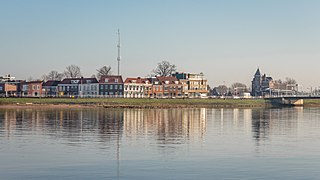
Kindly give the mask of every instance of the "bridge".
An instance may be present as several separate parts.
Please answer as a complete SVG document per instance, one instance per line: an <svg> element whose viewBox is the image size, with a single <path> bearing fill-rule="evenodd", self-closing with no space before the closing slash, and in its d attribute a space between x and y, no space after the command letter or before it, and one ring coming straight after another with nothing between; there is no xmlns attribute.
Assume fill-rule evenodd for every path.
<svg viewBox="0 0 320 180"><path fill-rule="evenodd" d="M306 99L320 99L320 96L310 96L312 95L306 96L300 96L293 95L289 96L278 96L266 97L263 99L268 100L272 103L270 104L276 105L293 106L303 106L305 98Z"/></svg>

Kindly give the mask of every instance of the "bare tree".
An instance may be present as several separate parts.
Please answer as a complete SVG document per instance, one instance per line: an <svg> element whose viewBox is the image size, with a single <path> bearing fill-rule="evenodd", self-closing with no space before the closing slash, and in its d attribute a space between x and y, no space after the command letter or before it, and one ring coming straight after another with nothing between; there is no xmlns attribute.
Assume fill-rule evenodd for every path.
<svg viewBox="0 0 320 180"><path fill-rule="evenodd" d="M219 85L219 86L214 88L213 91L213 95L222 96L223 96L227 95L228 91L229 91L227 86L223 85Z"/></svg>
<svg viewBox="0 0 320 180"><path fill-rule="evenodd" d="M173 74L174 72L175 74L176 69L176 65L172 64L169 64L171 63L167 61L163 61L159 63L158 62L156 69L155 68L152 72L156 75L161 76L169 76Z"/></svg>
<svg viewBox="0 0 320 180"><path fill-rule="evenodd" d="M297 84L297 81L295 79L287 77L285 83L287 84L291 84L292 85L293 84Z"/></svg>
<svg viewBox="0 0 320 180"><path fill-rule="evenodd" d="M247 91L247 87L246 85L242 83L236 82L237 83L233 83L231 86L230 91L233 93L231 94L238 95L246 91Z"/></svg>
<svg viewBox="0 0 320 180"><path fill-rule="evenodd" d="M64 72L64 76L68 78L76 78L81 77L81 74L80 67L76 65L70 65L68 66L67 66L65 71Z"/></svg>
<svg viewBox="0 0 320 180"><path fill-rule="evenodd" d="M48 79L47 80L47 75L45 74L41 76L42 81L46 82Z"/></svg>
<svg viewBox="0 0 320 180"><path fill-rule="evenodd" d="M46 81L47 80L52 80L61 81L63 78L63 74L58 72L54 70L53 70L49 72L48 75L47 74L45 78L42 78Z"/></svg>
<svg viewBox="0 0 320 180"><path fill-rule="evenodd" d="M97 70L97 77L99 80L102 76L111 75L111 67L109 66L104 66L98 69Z"/></svg>

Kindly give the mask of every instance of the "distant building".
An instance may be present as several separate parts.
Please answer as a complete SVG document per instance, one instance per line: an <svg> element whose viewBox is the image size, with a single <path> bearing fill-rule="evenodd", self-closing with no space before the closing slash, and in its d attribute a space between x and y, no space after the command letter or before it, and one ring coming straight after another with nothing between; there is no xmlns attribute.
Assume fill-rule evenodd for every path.
<svg viewBox="0 0 320 180"><path fill-rule="evenodd" d="M106 75L108 76L102 76L99 81L99 95L105 97L123 97L124 93L124 83L122 77L123 76L110 75Z"/></svg>
<svg viewBox="0 0 320 180"><path fill-rule="evenodd" d="M17 90L17 86L13 84L5 83L0 83L0 97L11 97L16 96Z"/></svg>
<svg viewBox="0 0 320 180"><path fill-rule="evenodd" d="M149 91L149 97L152 98L162 98L163 96L163 89L162 82L156 77L151 77L153 78L149 78L149 80L151 83L152 84L151 91Z"/></svg>
<svg viewBox="0 0 320 180"><path fill-rule="evenodd" d="M207 97L208 93L209 93L207 79L205 78L203 73L198 73L200 74L194 73L177 73L172 75L177 78L183 85L183 95L187 97L196 98L203 97Z"/></svg>
<svg viewBox="0 0 320 180"><path fill-rule="evenodd" d="M42 87L43 81L32 81L28 82L25 82L21 83L22 87L22 91L21 96L24 97L42 97L43 95L43 91Z"/></svg>
<svg viewBox="0 0 320 180"><path fill-rule="evenodd" d="M46 81L48 82L43 83L42 88L43 86L43 93L45 97L57 97L58 95L58 85L60 82L61 81L51 80Z"/></svg>
<svg viewBox="0 0 320 180"><path fill-rule="evenodd" d="M14 77L9 74L8 75L2 76L0 76L0 82L5 82L14 81L15 79L15 77Z"/></svg>
<svg viewBox="0 0 320 180"><path fill-rule="evenodd" d="M182 97L183 93L183 86L176 77L157 77L157 78L162 86L162 98L178 98Z"/></svg>
<svg viewBox="0 0 320 180"><path fill-rule="evenodd" d="M63 79L58 85L58 93L60 97L68 97L72 96L87 97L96 97L99 93L99 84L96 78L65 78L67 79Z"/></svg>
<svg viewBox="0 0 320 180"><path fill-rule="evenodd" d="M96 78L81 78L81 80L79 86L79 96L82 97L97 97L99 94L99 84Z"/></svg>
<svg viewBox="0 0 320 180"><path fill-rule="evenodd" d="M251 95L254 96L263 96L267 93L269 93L270 94L273 88L273 86L274 82L272 77L268 77L264 74L265 75L262 75L259 68L258 68L256 72L252 81L252 88Z"/></svg>
<svg viewBox="0 0 320 180"><path fill-rule="evenodd" d="M143 78L137 77L139 78L127 78L124 83L124 97L127 98L145 98L149 97L149 93L148 93L151 89L152 84L151 83L148 78Z"/></svg>

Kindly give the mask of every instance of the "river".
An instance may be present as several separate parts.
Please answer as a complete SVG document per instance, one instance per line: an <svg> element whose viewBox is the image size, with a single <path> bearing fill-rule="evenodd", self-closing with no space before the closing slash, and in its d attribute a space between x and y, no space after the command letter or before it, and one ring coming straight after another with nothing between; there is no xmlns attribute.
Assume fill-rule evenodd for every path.
<svg viewBox="0 0 320 180"><path fill-rule="evenodd" d="M246 109L208 109L204 108L190 109L114 109L92 108L0 108L0 179L149 179L275 179L320 179L320 108L298 108Z"/></svg>

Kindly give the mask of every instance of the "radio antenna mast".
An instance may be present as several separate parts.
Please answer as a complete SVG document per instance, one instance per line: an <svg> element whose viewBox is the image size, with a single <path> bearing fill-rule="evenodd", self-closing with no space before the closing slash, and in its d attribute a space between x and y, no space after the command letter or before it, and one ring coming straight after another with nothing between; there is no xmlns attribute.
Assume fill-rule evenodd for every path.
<svg viewBox="0 0 320 180"><path fill-rule="evenodd" d="M118 36L118 46L117 44L118 51L118 55L117 59L118 65L118 75L120 75L120 58L121 60L120 51L120 46L121 48L120 41L120 31L118 28L118 34L117 32Z"/></svg>

